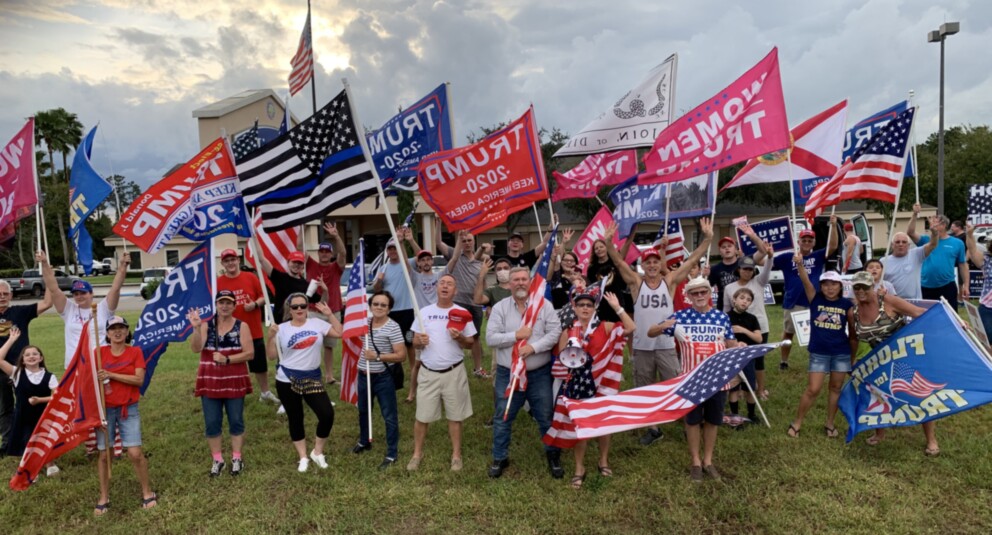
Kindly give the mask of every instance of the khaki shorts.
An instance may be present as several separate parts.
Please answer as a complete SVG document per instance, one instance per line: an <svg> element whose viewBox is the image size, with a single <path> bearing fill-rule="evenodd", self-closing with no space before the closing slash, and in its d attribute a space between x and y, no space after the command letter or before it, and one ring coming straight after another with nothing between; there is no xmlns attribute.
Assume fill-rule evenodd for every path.
<svg viewBox="0 0 992 535"><path fill-rule="evenodd" d="M469 386L465 364L444 373L438 373L430 370L422 365L419 370L417 378L416 403L416 420L423 423L430 423L440 420L442 416L442 406L447 420L458 422L464 421L473 415Z"/></svg>
<svg viewBox="0 0 992 535"><path fill-rule="evenodd" d="M660 381L664 381L675 377L682 372L676 349L667 349L645 350L633 349L632 358L633 362L635 387L650 385Z"/></svg>
<svg viewBox="0 0 992 535"><path fill-rule="evenodd" d="M797 305L790 309L783 309L783 334L788 335L795 334L795 330L794 325L792 321L792 312L806 310L809 308L807 307Z"/></svg>

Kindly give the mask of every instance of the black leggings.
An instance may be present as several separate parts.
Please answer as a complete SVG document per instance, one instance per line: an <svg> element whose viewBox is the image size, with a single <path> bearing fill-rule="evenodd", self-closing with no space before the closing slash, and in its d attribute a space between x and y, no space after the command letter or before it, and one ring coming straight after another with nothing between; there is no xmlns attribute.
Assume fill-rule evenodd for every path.
<svg viewBox="0 0 992 535"><path fill-rule="evenodd" d="M305 436L303 402L307 404L318 418L316 433L317 438L326 439L330 434L334 421L334 408L325 390L318 393L301 395L293 392L290 383L276 381L276 387L278 395L286 411L290 436L293 442L304 440Z"/></svg>

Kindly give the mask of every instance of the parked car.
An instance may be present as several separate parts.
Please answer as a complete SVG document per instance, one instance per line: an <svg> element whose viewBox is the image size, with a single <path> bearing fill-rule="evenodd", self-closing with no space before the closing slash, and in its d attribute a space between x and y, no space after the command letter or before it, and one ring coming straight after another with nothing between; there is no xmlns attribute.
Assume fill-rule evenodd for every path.
<svg viewBox="0 0 992 535"><path fill-rule="evenodd" d="M152 268L143 270L142 281L139 290L139 294L146 300L151 298L157 288L159 283L171 272L172 268L168 267L161 268Z"/></svg>
<svg viewBox="0 0 992 535"><path fill-rule="evenodd" d="M110 264L103 261L93 260L91 267L91 276L102 275L107 275L111 273ZM74 272L80 276L85 276L85 271L82 265L78 264L74 267Z"/></svg>
<svg viewBox="0 0 992 535"><path fill-rule="evenodd" d="M8 279L9 282L15 295L29 293L36 297L41 297L45 291L45 284L43 279L39 270L35 269L25 270L20 278ZM54 271L60 291L70 291L73 281L77 279L71 276L62 270L56 269Z"/></svg>

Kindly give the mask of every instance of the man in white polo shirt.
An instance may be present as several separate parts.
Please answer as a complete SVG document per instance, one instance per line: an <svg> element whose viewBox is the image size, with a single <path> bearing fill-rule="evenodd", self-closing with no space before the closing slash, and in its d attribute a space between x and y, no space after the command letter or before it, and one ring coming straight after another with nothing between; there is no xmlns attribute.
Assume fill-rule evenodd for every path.
<svg viewBox="0 0 992 535"><path fill-rule="evenodd" d="M407 466L409 471L418 470L423 454L423 448L429 424L441 419L443 409L448 422L449 435L452 445L451 471L460 471L463 465L461 451L462 422L473 414L467 376L464 366L464 349L471 348L477 333L469 311L452 303L457 287L453 276L446 274L439 278L437 286L437 303L421 309L422 325L415 321L413 327L413 347L421 350L420 359L421 365L418 376L414 433L414 453Z"/></svg>

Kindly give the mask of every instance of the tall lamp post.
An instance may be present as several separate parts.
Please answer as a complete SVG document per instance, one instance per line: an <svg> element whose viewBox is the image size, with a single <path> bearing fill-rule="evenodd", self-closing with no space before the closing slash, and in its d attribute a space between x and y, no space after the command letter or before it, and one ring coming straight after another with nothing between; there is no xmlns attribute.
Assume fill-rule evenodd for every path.
<svg viewBox="0 0 992 535"><path fill-rule="evenodd" d="M959 32L960 26L959 22L946 22L940 26L938 30L933 30L928 33L928 42L933 43L940 42L940 77L939 100L939 119L938 142L938 180L937 189L938 197L937 201L939 214L944 214L944 44L946 36L955 34Z"/></svg>

